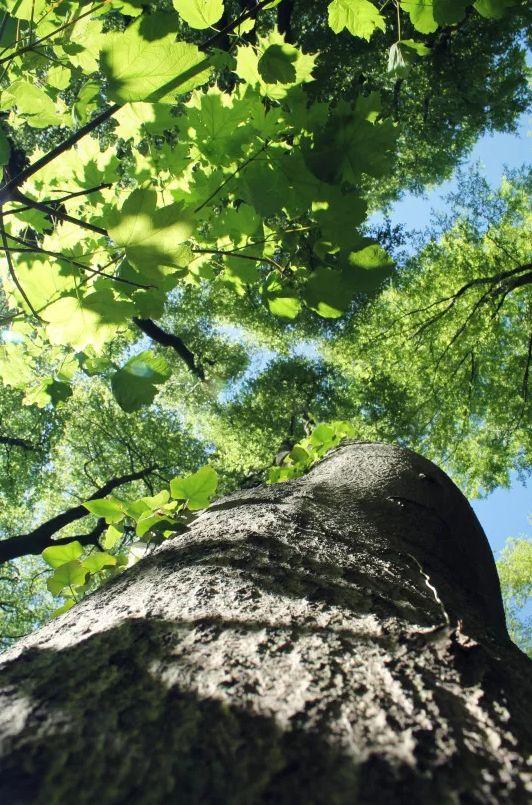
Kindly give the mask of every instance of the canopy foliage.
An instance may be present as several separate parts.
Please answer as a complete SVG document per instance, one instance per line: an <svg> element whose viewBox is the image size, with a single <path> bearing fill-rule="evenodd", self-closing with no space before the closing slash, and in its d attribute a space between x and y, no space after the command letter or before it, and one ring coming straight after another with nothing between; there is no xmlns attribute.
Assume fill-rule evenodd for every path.
<svg viewBox="0 0 532 805"><path fill-rule="evenodd" d="M483 132L512 130L528 102L523 39L528 14L525 2L449 0L436 4L403 0L378 6L368 0L242 2L215 0L64 2L0 0L0 163L3 167L0 207L1 294L0 399L1 555L8 563L1 582L6 638L32 627L51 607L48 591L72 601L138 557L138 540L145 546L174 533L214 492L192 473L209 463L223 491L263 480L277 455L277 480L299 471L339 438L398 440L436 459L473 495L507 482L510 470L530 468L530 266L526 243L527 176L514 175L495 193L473 176L452 203L459 214L417 240L401 231L372 226L368 217L408 190L418 190L447 178ZM312 431L320 421L334 421L331 431Z"/></svg>

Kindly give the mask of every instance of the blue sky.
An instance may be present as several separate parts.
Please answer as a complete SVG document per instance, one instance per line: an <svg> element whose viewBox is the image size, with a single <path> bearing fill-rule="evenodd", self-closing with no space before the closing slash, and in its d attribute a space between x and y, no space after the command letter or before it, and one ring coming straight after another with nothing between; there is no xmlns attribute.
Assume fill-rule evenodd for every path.
<svg viewBox="0 0 532 805"><path fill-rule="evenodd" d="M498 489L483 500L470 501L486 533L493 551L497 557L507 537L521 535L525 533L531 534L532 528L527 519L532 513L532 479L529 479L527 488L513 474L511 489ZM482 137L477 143L463 167L479 163L483 173L492 184L498 184L505 172L505 168L514 169L530 162L532 150L531 122L529 116L522 116L515 134L501 133ZM444 207L444 197L456 187L456 182L452 179L422 196L408 195L395 204L391 213L392 222L405 224L407 228L421 229L429 223L431 211L441 211Z"/></svg>
<svg viewBox="0 0 532 805"><path fill-rule="evenodd" d="M482 137L474 147L469 158L463 163L463 167L479 163L483 173L490 183L495 185L499 184L506 168L511 169L517 168L530 161L532 146L531 118L527 115L520 117L517 133L499 133ZM421 229L429 223L431 211L440 211L444 209L444 198L456 188L456 182L452 179L421 196L407 195L400 201L394 205L391 216L394 223L401 223L412 229Z"/></svg>
<svg viewBox="0 0 532 805"><path fill-rule="evenodd" d="M532 514L532 481L528 480L528 486L523 486L515 475L510 489L497 489L483 500L470 501L487 535L495 555L497 556L507 537L512 536L517 537L523 534L531 535L532 527L528 522L528 516Z"/></svg>

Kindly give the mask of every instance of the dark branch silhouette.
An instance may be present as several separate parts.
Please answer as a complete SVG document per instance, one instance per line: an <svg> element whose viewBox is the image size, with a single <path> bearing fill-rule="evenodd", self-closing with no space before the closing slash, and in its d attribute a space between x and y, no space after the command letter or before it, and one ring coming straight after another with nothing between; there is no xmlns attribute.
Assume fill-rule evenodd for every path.
<svg viewBox="0 0 532 805"><path fill-rule="evenodd" d="M64 544L76 539L83 544L97 544L98 538L105 528L105 522L100 521L92 531L84 535L54 540L53 535L67 525L91 514L83 504L79 504L46 521L29 533L13 537L0 541L0 563L30 554L38 555L46 548L53 545ZM115 489L125 484L141 479L157 468L153 465L137 472L110 479L86 499L91 500L102 498L108 495Z"/></svg>
<svg viewBox="0 0 532 805"><path fill-rule="evenodd" d="M134 317L133 321L138 328L153 340L162 346L172 348L185 363L192 373L196 375L201 381L205 381L205 375L202 367L196 361L195 355L192 352L178 336L167 332L150 319L145 319Z"/></svg>
<svg viewBox="0 0 532 805"><path fill-rule="evenodd" d="M36 445L33 444L27 440L15 437L4 436L0 436L0 445L4 445L8 446L19 447L24 450L30 451L34 451L38 449Z"/></svg>
<svg viewBox="0 0 532 805"><path fill-rule="evenodd" d="M282 0L278 7L278 27L281 34L284 34L285 39L288 43L293 44L294 40L292 29L292 17L294 6L294 0Z"/></svg>

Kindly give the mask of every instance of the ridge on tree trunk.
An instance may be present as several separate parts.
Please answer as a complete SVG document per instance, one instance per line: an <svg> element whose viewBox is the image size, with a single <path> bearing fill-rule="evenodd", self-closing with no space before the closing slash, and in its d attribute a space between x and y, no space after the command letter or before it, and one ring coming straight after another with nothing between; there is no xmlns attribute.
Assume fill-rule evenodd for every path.
<svg viewBox="0 0 532 805"><path fill-rule="evenodd" d="M0 801L13 805L225 803L314 803L326 805L527 802L526 754L531 744L529 660L508 640L495 565L485 535L465 498L441 470L411 451L388 445L349 444L334 451L302 478L285 484L242 491L214 503L188 529L49 625L19 642L4 656L0 679Z"/></svg>

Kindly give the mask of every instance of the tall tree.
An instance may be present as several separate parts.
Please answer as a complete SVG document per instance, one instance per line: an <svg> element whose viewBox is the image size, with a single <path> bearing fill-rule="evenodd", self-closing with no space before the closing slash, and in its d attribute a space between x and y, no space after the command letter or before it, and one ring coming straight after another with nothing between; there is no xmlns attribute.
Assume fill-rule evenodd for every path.
<svg viewBox="0 0 532 805"><path fill-rule="evenodd" d="M48 627L21 642L4 658L0 679L2 698L0 789L4 802L45 803L289 802L389 803L430 802L526 803L526 755L532 737L524 706L530 695L528 659L508 641L495 566L479 523L461 493L435 465L405 449L370 444L341 447L299 481L241 492L218 501L186 531Z"/></svg>
<svg viewBox="0 0 532 805"><path fill-rule="evenodd" d="M310 798L323 782L326 801L368 801L378 789L393 799L410 783L418 798L456 798L471 784L480 802L524 795L520 750L527 737L516 702L523 700L522 658L507 640L494 567L477 524L454 488L432 465L394 448L360 447L342 450L300 482L225 499L193 521L215 494L219 471L222 492L256 484L276 453L270 481L297 477L343 437L375 438L376 410L387 438L427 440L448 459L440 432L421 426L395 376L377 401L371 382L363 398L349 368L352 333L383 329L374 295L387 285L382 304L404 308L395 291L421 296L419 307L442 304L429 274L441 282L451 255L467 251L475 271L450 291L451 314L496 308L496 336L506 336L502 367L521 371L524 422L529 362L521 350L528 265L501 266L474 230L460 231L456 247L423 249L415 266L396 272L382 240L369 234L366 214L384 200L445 175L483 130L511 128L526 99L522 73L523 3L454 0L433 6L421 0L399 0L379 8L369 0L334 0L326 4L176 0L172 4L125 2L49 4L6 1L0 28L0 163L4 166L0 196L2 421L0 455L7 480L2 482L0 607L7 641L34 626L48 606L43 589L63 599L55 624L8 670L3 795L14 801L109 800L184 801ZM516 460L515 439L501 457L473 464L472 476L496 479ZM502 218L502 241L521 251L521 223ZM155 753L167 770L155 780L148 756L166 735L172 749ZM272 364L257 378L258 345L270 347ZM203 757L206 783L182 770ZM477 318L463 348L473 350L480 331L489 340ZM241 757L233 776L221 771L228 752ZM450 753L441 785L426 781ZM436 348L443 337L439 319L427 342ZM421 371L406 346L404 355L418 382ZM57 713L58 678L69 705ZM447 432L456 433L456 417L447 403ZM26 601L13 605L14 578ZM268 742L257 737L267 711ZM475 72L479 80L465 94L463 84ZM319 418L353 419L314 427ZM132 769L141 777L141 789L131 788ZM315 771L302 783L302 763ZM481 414L497 419L490 403ZM64 774L65 757L77 773ZM501 656L507 675L496 676Z"/></svg>

